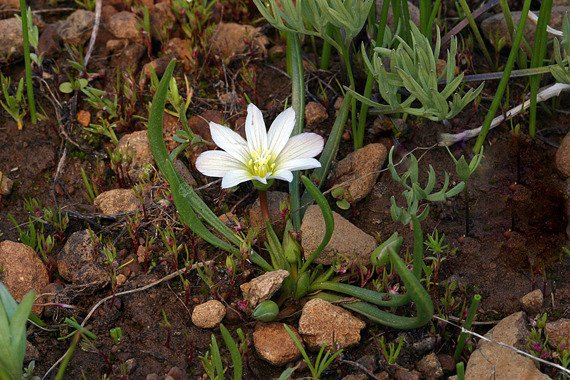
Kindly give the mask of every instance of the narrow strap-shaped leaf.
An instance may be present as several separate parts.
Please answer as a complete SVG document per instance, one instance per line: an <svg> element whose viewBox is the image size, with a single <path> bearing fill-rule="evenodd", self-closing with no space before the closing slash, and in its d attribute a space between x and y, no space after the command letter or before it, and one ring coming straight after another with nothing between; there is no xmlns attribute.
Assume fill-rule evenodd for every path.
<svg viewBox="0 0 570 380"><path fill-rule="evenodd" d="M233 380L242 380L243 366L242 358L238 347L236 343L233 339L226 327L222 324L220 324L220 329L222 337L230 353L231 358L233 366Z"/></svg>
<svg viewBox="0 0 570 380"><path fill-rule="evenodd" d="M163 77L160 82L149 112L148 132L149 144L158 168L167 180L171 188L173 197L182 222L187 225L198 235L208 242L219 248L232 253L239 253L239 249L232 245L222 240L208 230L198 218L195 213L192 204L192 198L199 198L191 188L181 179L169 158L168 152L162 135L163 125L163 116L165 103L169 84L175 65L174 59L168 66ZM194 203L202 214L206 212L202 206L203 202L194 199ZM218 231L228 238L231 238L225 229ZM232 241L237 238L234 235Z"/></svg>

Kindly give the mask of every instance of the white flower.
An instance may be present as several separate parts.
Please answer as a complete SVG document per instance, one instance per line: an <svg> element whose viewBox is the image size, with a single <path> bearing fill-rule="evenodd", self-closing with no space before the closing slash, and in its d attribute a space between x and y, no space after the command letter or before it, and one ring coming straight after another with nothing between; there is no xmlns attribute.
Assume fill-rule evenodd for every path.
<svg viewBox="0 0 570 380"><path fill-rule="evenodd" d="M215 177L222 177L222 188L229 188L246 181L251 180L258 181L265 185L272 179L280 179L290 182L293 178L292 171L316 168L322 166L314 157L323 150L323 137L313 133L303 133L290 138L295 122L295 111L290 107L278 115L267 132L261 111L255 105L249 104L247 111L245 129L247 141L231 129L213 122L209 123L212 139L222 150L206 151L199 156L196 162L197 169L205 175Z"/></svg>

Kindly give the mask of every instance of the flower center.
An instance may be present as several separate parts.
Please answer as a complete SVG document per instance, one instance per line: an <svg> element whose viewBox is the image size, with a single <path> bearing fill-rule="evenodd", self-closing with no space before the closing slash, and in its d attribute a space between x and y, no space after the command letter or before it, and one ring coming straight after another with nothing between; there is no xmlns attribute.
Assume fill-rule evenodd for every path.
<svg viewBox="0 0 570 380"><path fill-rule="evenodd" d="M276 166L275 161L276 156L267 150L263 151L254 151L250 152L250 158L247 164L247 168L252 176L257 176L261 178L265 178L269 175L274 171Z"/></svg>

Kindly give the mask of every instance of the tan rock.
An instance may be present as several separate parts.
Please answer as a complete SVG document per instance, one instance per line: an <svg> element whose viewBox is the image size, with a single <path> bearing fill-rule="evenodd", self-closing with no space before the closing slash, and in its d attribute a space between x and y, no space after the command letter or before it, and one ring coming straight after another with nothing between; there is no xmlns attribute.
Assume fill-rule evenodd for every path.
<svg viewBox="0 0 570 380"><path fill-rule="evenodd" d="M550 322L546 324L545 329L546 335L550 344L556 347L566 347L567 350L570 346L570 319L563 318L554 322Z"/></svg>
<svg viewBox="0 0 570 380"><path fill-rule="evenodd" d="M521 303L525 311L530 315L534 315L538 313L542 307L544 299L542 291L540 289L536 289L533 291L528 293L521 298Z"/></svg>
<svg viewBox="0 0 570 380"><path fill-rule="evenodd" d="M465 375L465 380L478 380L491 378L499 380L521 379L530 380L542 380L551 379L546 375L541 373L535 365L532 359L520 355L508 348L486 341L479 341L478 347L471 355L468 362ZM503 319L492 329L488 332L485 336L493 341L500 342L521 349L525 349L529 332L526 321L524 312L517 312Z"/></svg>
<svg viewBox="0 0 570 380"><path fill-rule="evenodd" d="M142 41L142 36L140 31L139 22L136 15L133 13L125 11L122 11L111 16L108 22L107 27L110 32L118 39L127 39L133 41Z"/></svg>
<svg viewBox="0 0 570 380"><path fill-rule="evenodd" d="M360 332L365 326L364 322L343 308L320 299L312 299L304 305L299 322L299 332L310 349L317 350L324 344L331 349L345 348L359 343L361 338Z"/></svg>
<svg viewBox="0 0 570 380"><path fill-rule="evenodd" d="M141 203L132 189L114 189L102 193L97 196L94 201L94 205L105 215L113 215L135 211L141 208Z"/></svg>
<svg viewBox="0 0 570 380"><path fill-rule="evenodd" d="M368 145L349 154L337 164L332 173L330 183L334 184L333 187L341 186L344 190L344 197L349 203L353 204L366 197L372 190L380 173L382 167L387 156L387 148L382 144L378 143L374 143Z"/></svg>
<svg viewBox="0 0 570 380"><path fill-rule="evenodd" d="M138 131L123 136L119 141L117 148L130 163L128 169L128 173L132 180L138 180L143 177L146 169L151 165L152 165L153 159L148 140L147 131Z"/></svg>
<svg viewBox="0 0 570 380"><path fill-rule="evenodd" d="M198 327L203 328L213 328L218 326L226 315L226 309L224 305L219 301L215 300L211 300L194 307L191 318L192 322Z"/></svg>
<svg viewBox="0 0 570 380"><path fill-rule="evenodd" d="M321 103L312 101L306 104L305 109L305 119L308 126L316 126L324 121L328 118L328 114L326 109Z"/></svg>
<svg viewBox="0 0 570 380"><path fill-rule="evenodd" d="M260 302L270 299L275 292L279 290L285 278L289 277L289 272L281 269L280 270L268 272L256 278L247 283L242 284L240 287L246 300L251 308L255 308Z"/></svg>
<svg viewBox="0 0 570 380"><path fill-rule="evenodd" d="M315 262L329 265L336 259L345 259L352 262L357 262L365 265L370 263L370 254L376 248L377 244L375 239L361 230L337 213L333 211L334 225L334 231L330 241ZM312 205L307 208L301 226L302 246L305 258L309 257L320 244L325 234L325 224L321 209L316 205Z"/></svg>
<svg viewBox="0 0 570 380"><path fill-rule="evenodd" d="M421 359L415 366L425 379L430 380L434 380L443 377L444 372L443 371L442 366L436 354L432 352Z"/></svg>
<svg viewBox="0 0 570 380"><path fill-rule="evenodd" d="M38 296L49 282L49 277L45 265L33 249L26 245L21 243L5 240L0 243L0 281L3 282L15 300L19 302L32 288ZM35 305L31 310L36 314L41 314L43 307Z"/></svg>
<svg viewBox="0 0 570 380"><path fill-rule="evenodd" d="M258 323L253 333L253 339L255 348L259 355L265 360L274 365L279 366L283 365L299 358L301 354L294 342L285 329L283 323L272 322L274 323ZM292 326L288 326L297 337L302 345L302 339L296 329Z"/></svg>
<svg viewBox="0 0 570 380"><path fill-rule="evenodd" d="M20 59L23 55L23 43L22 28L20 20L14 17L2 20L0 20L0 63L8 63Z"/></svg>
<svg viewBox="0 0 570 380"><path fill-rule="evenodd" d="M249 25L242 25L234 23L225 23L221 22L216 28L210 41L212 53L223 59L231 59L240 54L246 52L248 48L253 48L254 52L265 57L266 49L265 47L268 43L268 39L260 33L260 29Z"/></svg>
<svg viewBox="0 0 570 380"><path fill-rule="evenodd" d="M13 181L0 171L0 196L6 196L10 194L12 190L13 185Z"/></svg>

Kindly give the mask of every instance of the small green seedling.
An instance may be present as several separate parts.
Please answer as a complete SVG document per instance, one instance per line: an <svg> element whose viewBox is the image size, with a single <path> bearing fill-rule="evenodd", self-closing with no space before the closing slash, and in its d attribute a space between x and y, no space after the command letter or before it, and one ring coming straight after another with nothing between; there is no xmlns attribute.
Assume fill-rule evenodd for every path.
<svg viewBox="0 0 570 380"><path fill-rule="evenodd" d="M404 345L405 341L404 337L400 335L398 338L397 346L394 342L390 342L387 346L383 335L380 339L380 346L381 352L384 357L389 365L394 365L396 362Z"/></svg>
<svg viewBox="0 0 570 380"><path fill-rule="evenodd" d="M350 204L347 200L346 198L346 194L348 190L340 186L333 188L332 192L331 193L332 197L336 199L336 205L342 210L347 210L350 208Z"/></svg>
<svg viewBox="0 0 570 380"><path fill-rule="evenodd" d="M10 89L11 80L10 77L6 77L0 73L0 79L4 97L4 101L0 99L0 103L4 109L16 122L19 130L23 129L23 119L26 115L25 104L23 97L24 79L21 78L14 94L12 96Z"/></svg>
<svg viewBox="0 0 570 380"><path fill-rule="evenodd" d="M114 327L116 328L111 328L109 332L112 339L115 345L118 345L121 341L123 334L122 328L120 327Z"/></svg>
<svg viewBox="0 0 570 380"><path fill-rule="evenodd" d="M70 81L64 82L60 84L59 89L62 93L69 94L73 93L75 91L81 90L87 86L88 84L88 80L84 78L80 78L78 79L70 79Z"/></svg>
<svg viewBox="0 0 570 380"><path fill-rule="evenodd" d="M321 348L316 358L314 364L310 359L308 355L303 346L296 335L285 323L283 326L301 353L303 360L307 365L311 374L311 379L320 379L324 371L329 367L343 351L343 348L333 352L326 347L326 345L321 346Z"/></svg>

